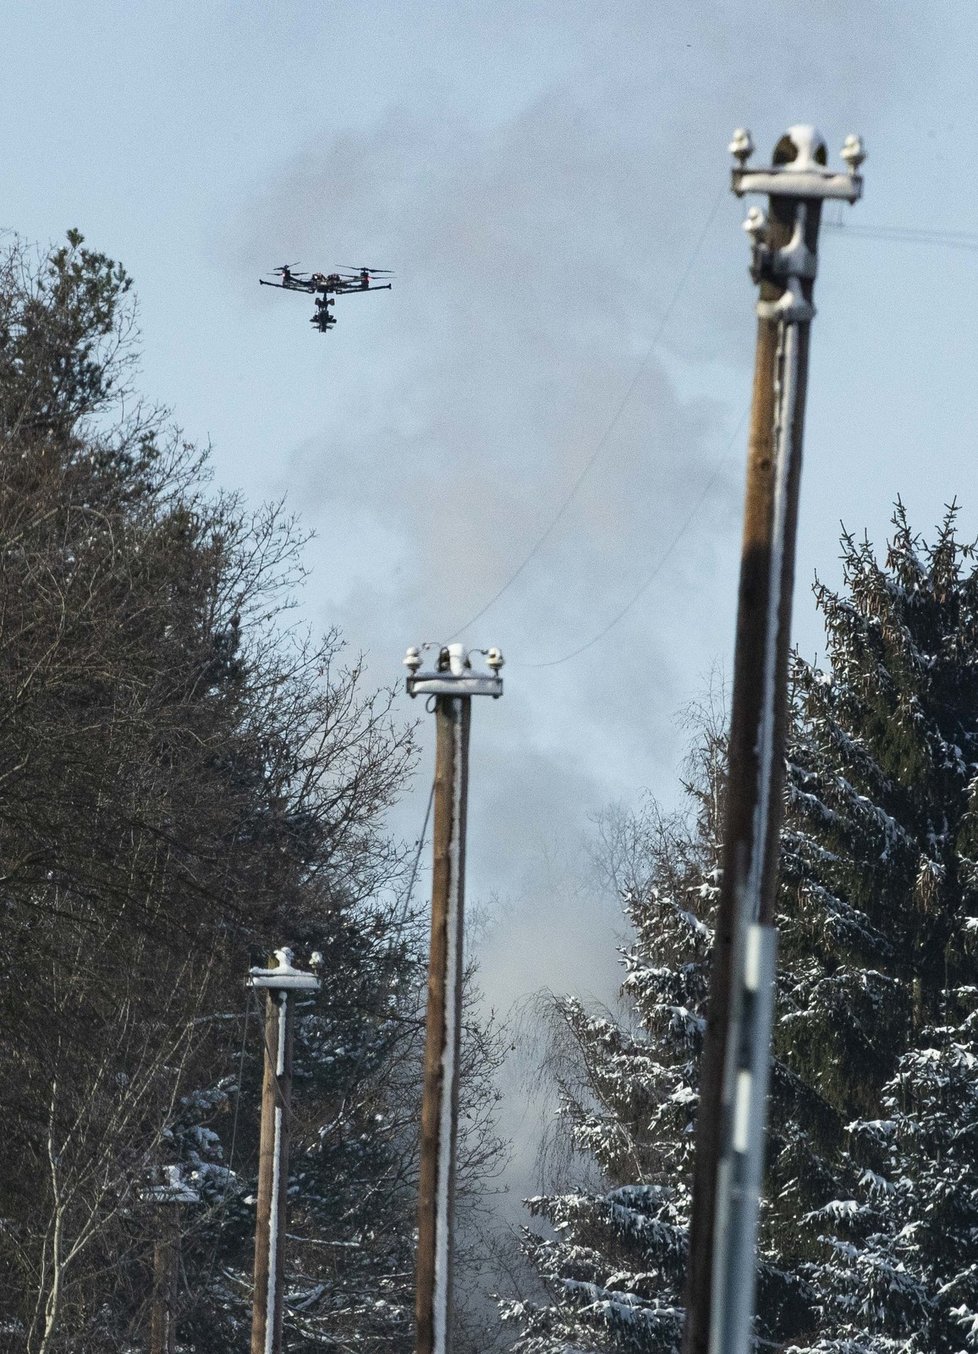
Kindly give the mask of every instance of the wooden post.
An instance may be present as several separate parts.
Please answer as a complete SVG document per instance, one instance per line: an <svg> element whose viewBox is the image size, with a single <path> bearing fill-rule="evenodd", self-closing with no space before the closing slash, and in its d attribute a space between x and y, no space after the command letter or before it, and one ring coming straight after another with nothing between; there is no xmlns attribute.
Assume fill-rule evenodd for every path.
<svg viewBox="0 0 978 1354"><path fill-rule="evenodd" d="M164 1182L150 1185L141 1192L141 1198L157 1206L158 1230L154 1248L153 1284L151 1295L149 1354L175 1354L183 1205L199 1203L199 1196L195 1188L185 1182L178 1164L163 1167Z"/></svg>
<svg viewBox="0 0 978 1354"><path fill-rule="evenodd" d="M453 1230L462 988L464 906L464 862L471 697L436 697L436 763L434 787L432 911L421 1127L416 1305L418 1354L447 1349L452 1301Z"/></svg>
<svg viewBox="0 0 978 1354"><path fill-rule="evenodd" d="M150 1354L175 1354L176 1320L180 1252L180 1209L178 1205L168 1205L163 1210L159 1233L154 1246L154 1267L151 1305Z"/></svg>
<svg viewBox="0 0 978 1354"><path fill-rule="evenodd" d="M778 141L771 170L749 170L744 166L753 148L748 133L738 132L730 148L742 166L734 171L734 192L768 192L769 217L752 208L745 226L754 239L753 275L760 291L732 700L722 885L718 907L708 1012L701 1065L683 1354L748 1354L753 1317L756 1229L761 1177L774 970L774 915L783 791L788 653L810 329L821 203L826 198L856 201L862 185L855 172L864 155L854 137L844 147L850 173L834 174L826 169L825 143L812 127L793 127Z"/></svg>
<svg viewBox="0 0 978 1354"><path fill-rule="evenodd" d="M504 660L497 649L488 653L492 676L476 675L461 644L440 649L437 672L420 673L420 651L409 648L405 663L411 671L407 684L410 695L427 694L435 696L436 742L434 801L432 910L421 1133L416 1290L416 1354L447 1354L451 1346L453 1230L462 1003L465 844L471 695L502 695L502 683L497 674Z"/></svg>
<svg viewBox="0 0 978 1354"><path fill-rule="evenodd" d="M250 970L249 982L252 987L267 989L256 1227L251 1354L281 1354L290 1119L291 1111L293 992L318 990L318 978L293 967L291 950L277 950L278 967Z"/></svg>

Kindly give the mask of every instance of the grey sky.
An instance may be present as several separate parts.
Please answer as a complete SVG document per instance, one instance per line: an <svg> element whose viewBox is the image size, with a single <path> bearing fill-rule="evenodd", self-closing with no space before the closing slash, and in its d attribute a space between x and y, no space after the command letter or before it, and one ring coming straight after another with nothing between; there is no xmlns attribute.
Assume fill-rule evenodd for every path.
<svg viewBox="0 0 978 1354"><path fill-rule="evenodd" d="M867 195L851 216L862 225L973 227L977 11L963 0L948 0L936 11L897 0L859 5L795 0L689 4L689 0L480 0L284 0L280 3L33 3L5 12L9 64L0 98L5 170L2 225L46 241L73 225L129 266L141 295L147 392L171 404L190 437L213 440L217 480L254 498L283 495L316 535L304 608L317 626L338 622L377 682L399 681L406 644L445 636L481 608L533 546L635 385L593 468L547 543L466 639L505 648L507 696L474 712L469 896L498 909L484 945L484 985L499 1004L544 984L607 995L614 987L617 910L588 877L580 845L590 815L614 798L633 803L644 787L671 800L683 743L674 715L703 687L713 664L730 665L745 440L730 441L748 401L754 322L741 208L726 192L729 133L750 125L763 158L790 122L815 120L836 154L847 131L865 135ZM826 229L818 286L799 550L796 634L808 654L820 643L807 590L814 568L834 579L838 521L882 539L894 494L901 493L924 530L957 493L968 529L978 528L971 469L978 398L974 304L978 253L868 241ZM394 291L337 303L338 327L324 339L308 326L308 300L258 289L257 274L293 258L309 269L364 262L397 270ZM701 497L702 503L641 600L604 640L573 661L541 668L598 633L651 573ZM426 762L395 821L407 836L420 830L430 769ZM720 193L720 202L660 344L649 346Z"/></svg>

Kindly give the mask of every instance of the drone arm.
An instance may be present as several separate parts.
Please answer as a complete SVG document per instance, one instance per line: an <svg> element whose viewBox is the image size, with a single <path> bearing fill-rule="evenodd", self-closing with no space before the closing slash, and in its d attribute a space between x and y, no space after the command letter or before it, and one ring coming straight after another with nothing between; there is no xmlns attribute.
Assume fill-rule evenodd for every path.
<svg viewBox="0 0 978 1354"><path fill-rule="evenodd" d="M259 279L260 285L272 286L280 289L297 291L308 294L313 292L315 289L311 284L293 282L288 284L274 282L264 279Z"/></svg>

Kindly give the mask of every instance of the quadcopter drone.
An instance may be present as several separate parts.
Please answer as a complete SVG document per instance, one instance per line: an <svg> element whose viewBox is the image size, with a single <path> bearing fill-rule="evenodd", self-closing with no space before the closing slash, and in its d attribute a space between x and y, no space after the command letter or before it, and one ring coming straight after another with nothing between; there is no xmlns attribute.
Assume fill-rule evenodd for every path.
<svg viewBox="0 0 978 1354"><path fill-rule="evenodd" d="M335 295L390 289L393 284L375 282L374 278L383 276L392 277L393 273L387 270L364 267L347 267L328 274L319 272L303 273L296 272L297 264L286 264L274 269L271 277L278 277L278 282L262 277L259 284L315 295L315 311L310 321L320 332L325 333L336 324L336 317L329 312L335 301Z"/></svg>

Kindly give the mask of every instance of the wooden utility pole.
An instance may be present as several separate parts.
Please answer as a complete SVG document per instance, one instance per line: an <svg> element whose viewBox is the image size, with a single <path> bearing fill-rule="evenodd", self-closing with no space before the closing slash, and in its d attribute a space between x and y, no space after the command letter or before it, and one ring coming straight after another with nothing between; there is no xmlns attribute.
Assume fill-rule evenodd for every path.
<svg viewBox="0 0 978 1354"><path fill-rule="evenodd" d="M733 170L733 192L768 194L768 214L752 207L744 224L753 241L752 275L760 291L732 700L722 884L718 907L708 1015L701 1066L683 1354L748 1354L754 1307L756 1229L763 1164L764 1125L773 1002L775 937L773 923L783 791L788 653L809 342L821 206L826 199L856 202L862 190L857 171L864 157L860 139L848 137L842 151L849 172L828 171L825 142L813 127L795 126L777 142L771 169L747 169L753 146L748 132L737 131L730 148L740 165Z"/></svg>
<svg viewBox="0 0 978 1354"><path fill-rule="evenodd" d="M143 1199L159 1206L157 1238L154 1247L154 1268L151 1301L149 1354L175 1354L176 1346L177 1306L181 1242L181 1228L183 1205L199 1203L198 1192L183 1181L180 1166L171 1165L164 1168L165 1183L150 1186L141 1192Z"/></svg>
<svg viewBox="0 0 978 1354"><path fill-rule="evenodd" d="M284 1247L286 1228L291 1095L294 992L319 990L319 978L293 967L291 949L276 950L277 967L250 969L248 983L253 988L267 990L256 1227L251 1354L281 1354L284 1282Z"/></svg>
<svg viewBox="0 0 978 1354"><path fill-rule="evenodd" d="M434 800L432 912L421 1132L416 1295L416 1354L449 1354L451 1338L453 1231L462 1004L464 880L469 731L472 695L502 696L502 655L498 649L487 650L488 674L475 673L463 645L453 644L440 648L435 672L421 672L421 652L410 647L403 662L411 670L406 684L410 695L426 694L435 697L436 753Z"/></svg>

